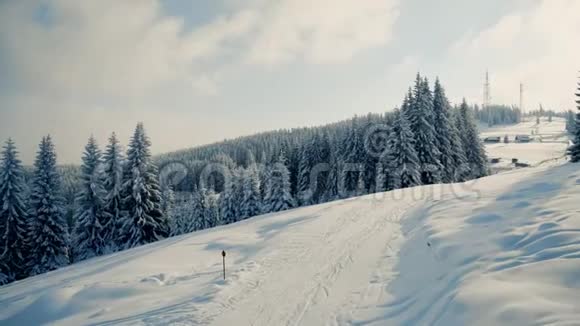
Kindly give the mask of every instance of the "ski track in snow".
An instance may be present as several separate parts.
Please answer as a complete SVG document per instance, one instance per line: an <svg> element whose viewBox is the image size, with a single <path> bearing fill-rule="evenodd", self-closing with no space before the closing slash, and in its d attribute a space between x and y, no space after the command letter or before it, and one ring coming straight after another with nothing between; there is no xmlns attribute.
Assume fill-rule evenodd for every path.
<svg viewBox="0 0 580 326"><path fill-rule="evenodd" d="M343 313L355 305L364 305L367 299L376 304L377 290L385 291L384 285L388 280L377 274L377 268L383 268L385 255L393 255L392 240L400 236L400 219L409 204L399 204L387 209L371 196L349 200L347 204L353 207L345 211L340 210L340 206L324 208L326 218L319 217L295 226L291 231L278 234L276 238L276 248L262 251L231 276L235 280L214 297L212 303L190 308L193 313L176 316L174 311L166 316L160 314L148 322L163 324L188 322L199 324L228 325L238 324L249 325L340 325L350 321L350 313ZM368 279L373 279L369 285Z"/></svg>

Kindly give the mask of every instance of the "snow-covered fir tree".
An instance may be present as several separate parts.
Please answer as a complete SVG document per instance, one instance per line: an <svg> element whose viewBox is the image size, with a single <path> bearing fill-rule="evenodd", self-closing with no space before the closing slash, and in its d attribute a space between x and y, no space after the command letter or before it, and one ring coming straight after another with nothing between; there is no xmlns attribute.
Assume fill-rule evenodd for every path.
<svg viewBox="0 0 580 326"><path fill-rule="evenodd" d="M383 157L382 165L388 166L390 179L389 183L396 189L415 186L421 184L420 164L415 149L415 142L414 135L411 129L407 116L409 101L409 95L404 100L401 110L395 110L395 119L393 124L390 138L388 144L387 152Z"/></svg>
<svg viewBox="0 0 580 326"><path fill-rule="evenodd" d="M172 186L166 185L161 185L161 209L164 215L170 218L170 214L173 209L173 207L175 203L175 197L174 192L171 187Z"/></svg>
<svg viewBox="0 0 580 326"><path fill-rule="evenodd" d="M313 201L316 203L322 203L327 201L325 195L327 191L330 170L329 172L327 168L331 158L331 143L329 133L322 130L322 134L316 138L315 148L317 152L317 160L315 163L314 167L318 169L315 177L313 188ZM319 167L318 164L322 164Z"/></svg>
<svg viewBox="0 0 580 326"><path fill-rule="evenodd" d="M69 237L63 213L63 201L61 195L61 184L59 175L56 168L56 154L50 135L42 138L34 164L34 173L30 198L29 227L30 251L29 255L30 261L30 274L35 275L47 272L69 264Z"/></svg>
<svg viewBox="0 0 580 326"><path fill-rule="evenodd" d="M235 206L235 213L236 219L235 217L236 222L241 220L242 212L241 213L242 204L244 196L244 190L243 186L244 180L244 168L240 166L234 169L232 175L232 181L235 185L233 189L234 190L233 195L233 203Z"/></svg>
<svg viewBox="0 0 580 326"><path fill-rule="evenodd" d="M459 182L463 182L472 179L471 164L467 160L467 155L465 151L468 145L466 135L466 130L462 116L460 106L455 105L452 110L452 118L454 127L457 131L458 139L458 143L461 148L461 152L463 155L463 164L458 165L459 167L456 173L456 180Z"/></svg>
<svg viewBox="0 0 580 326"><path fill-rule="evenodd" d="M374 192L377 193L383 192L387 190L387 176L388 170L379 160L379 163L377 163L375 177L375 181L374 183L375 187Z"/></svg>
<svg viewBox="0 0 580 326"><path fill-rule="evenodd" d="M105 212L110 220L109 224L103 226L102 232L102 236L108 244L111 251L116 250L123 245L119 243L120 237L119 231L123 213L122 198L121 192L123 183L123 169L124 157L121 146L114 132L109 138L109 142L103 155L103 169L104 181L103 183L106 194L105 199Z"/></svg>
<svg viewBox="0 0 580 326"><path fill-rule="evenodd" d="M214 189L210 189L204 192L204 197L205 209L203 213L204 223L204 229L215 227L222 224L221 222L219 204L219 196L212 190Z"/></svg>
<svg viewBox="0 0 580 326"><path fill-rule="evenodd" d="M469 179L479 178L487 175L488 173L487 158L483 144L479 136L474 118L471 110L464 99L459 109L460 118L462 127L461 132L467 164L469 165Z"/></svg>
<svg viewBox="0 0 580 326"><path fill-rule="evenodd" d="M289 172L286 166L283 162L285 162L285 158L282 153L278 161L278 162L271 167L269 180L267 184L267 195L264 201L264 213L277 212L289 209L295 207L295 202L290 192L290 187Z"/></svg>
<svg viewBox="0 0 580 326"><path fill-rule="evenodd" d="M305 206L309 205L313 203L313 194L311 185L310 174L312 166L315 160L313 156L313 147L311 142L308 142L302 146L300 152L300 156L297 179L297 196L298 202L300 206Z"/></svg>
<svg viewBox="0 0 580 326"><path fill-rule="evenodd" d="M571 162L580 162L580 83L579 81L576 95L577 99L576 101L577 105L578 112L576 113L576 117L574 123L574 128L572 136L572 140L573 144L568 148L568 153Z"/></svg>
<svg viewBox="0 0 580 326"><path fill-rule="evenodd" d="M379 161L380 152L384 152L386 145L386 140L384 127L387 127L387 121L376 122L371 114L368 114L364 119L364 124L362 138L363 147L364 149L360 158L363 168L363 179L365 192L371 193L375 191L377 187L376 183L377 173L377 165ZM379 126L379 128L374 128L375 126Z"/></svg>
<svg viewBox="0 0 580 326"><path fill-rule="evenodd" d="M120 242L124 248L130 248L162 239L169 235L169 225L167 217L163 213L161 207L161 196L157 168L151 161L150 147L151 143L145 132L143 124L139 123L136 128L129 145L127 153L127 158L123 173L123 184L122 191L123 207L126 212L121 219L120 228Z"/></svg>
<svg viewBox="0 0 580 326"><path fill-rule="evenodd" d="M258 164L257 167L258 176L259 180L260 198L265 198L267 189L266 190L266 185L268 178L268 169L266 163L262 162L262 163Z"/></svg>
<svg viewBox="0 0 580 326"><path fill-rule="evenodd" d="M466 181L469 175L469 167L467 163L467 160L461 135L459 125L462 125L461 121L461 117L458 110L451 108L449 110L450 114L450 118L449 122L452 129L450 143L452 150L453 165L455 166L456 170L454 173L453 182L461 182Z"/></svg>
<svg viewBox="0 0 580 326"><path fill-rule="evenodd" d="M175 236L187 233L193 232L195 229L193 206L194 198L195 194L190 194L187 196L182 196L181 199L176 199L174 204L170 212L170 236Z"/></svg>
<svg viewBox="0 0 580 326"><path fill-rule="evenodd" d="M415 141L415 148L421 167L421 182L424 184L432 184L441 182L441 164L439 160L440 153L435 142L435 137L436 133L432 122L434 121L433 112L433 98L427 80L422 78L418 73L412 95L408 96L409 100L409 104L406 109L401 108L406 112Z"/></svg>
<svg viewBox="0 0 580 326"><path fill-rule="evenodd" d="M12 139L9 138L4 146L1 159L0 174L0 272L5 275L4 280L0 279L0 285L17 279L21 279L27 276L27 267L26 263L28 239L27 216L26 187L23 175L23 170L15 144Z"/></svg>
<svg viewBox="0 0 580 326"><path fill-rule="evenodd" d="M208 197L208 191L205 187L201 186L198 191L197 202L195 205L195 208L196 230L203 230L211 227L212 221L208 218L210 217L208 213L209 212Z"/></svg>
<svg viewBox="0 0 580 326"><path fill-rule="evenodd" d="M339 197L339 180L341 175L342 167L338 150L334 150L330 152L329 159L329 168L327 180L325 189L322 201L327 202L335 200Z"/></svg>
<svg viewBox="0 0 580 326"><path fill-rule="evenodd" d="M224 190L219 199L220 215L223 223L226 224L234 223L240 220L241 212L241 206L243 199L243 174L241 169L237 168L232 170L227 178Z"/></svg>
<svg viewBox="0 0 580 326"><path fill-rule="evenodd" d="M260 214L262 210L262 202L260 196L260 183L257 166L254 164L252 164L244 171L243 176L243 183L242 187L243 191L243 198L240 211L241 215L241 219L246 219Z"/></svg>
<svg viewBox="0 0 580 326"><path fill-rule="evenodd" d="M348 132L343 139L342 150L342 160L339 183L339 192L340 196L345 198L348 197L355 196L357 193L359 178L360 174L364 173L364 168L362 160L364 149L364 145L360 137L357 125L355 120L352 120Z"/></svg>
<svg viewBox="0 0 580 326"><path fill-rule="evenodd" d="M440 83L439 79L436 79L434 89L433 101L434 125L436 129L435 138L436 145L440 153L439 160L442 166L441 181L447 183L456 181L456 173L457 169L464 159L462 157L462 148L460 145L458 136L452 120L450 104Z"/></svg>
<svg viewBox="0 0 580 326"><path fill-rule="evenodd" d="M362 196L366 194L367 192L366 185L364 179L364 175L362 172L360 175L359 173L359 178L357 183L356 194L358 196Z"/></svg>
<svg viewBox="0 0 580 326"><path fill-rule="evenodd" d="M81 179L81 189L76 199L76 211L74 219L75 225L73 234L72 249L72 253L75 261L79 261L107 253L110 247L111 238L103 238L109 235L102 230L109 226L112 221L110 217L105 211L105 206L106 192L104 188L104 177L102 171L101 153L95 139L91 135L83 153L81 170L82 174Z"/></svg>
<svg viewBox="0 0 580 326"><path fill-rule="evenodd" d="M234 196L234 188L235 186L231 180L226 183L225 190L221 193L219 201L220 213L222 220L223 224L228 224L236 222L237 218L236 212L237 208L235 207Z"/></svg>

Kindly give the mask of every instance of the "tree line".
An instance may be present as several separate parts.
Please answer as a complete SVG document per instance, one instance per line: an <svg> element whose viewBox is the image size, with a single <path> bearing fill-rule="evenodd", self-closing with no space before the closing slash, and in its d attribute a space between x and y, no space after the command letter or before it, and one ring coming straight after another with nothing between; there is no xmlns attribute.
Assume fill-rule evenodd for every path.
<svg viewBox="0 0 580 326"><path fill-rule="evenodd" d="M5 283L56 269L74 262L138 246L176 235L236 222L256 215L378 192L427 184L460 182L488 175L487 158L476 127L474 110L464 101L454 108L450 103L438 78L431 89L428 79L417 74L415 82L405 96L401 107L384 114L373 114L319 127L274 131L152 157L150 150L151 143L142 124L138 124L125 152L113 132L103 153L92 136L85 147L80 168L57 166L55 148L50 136L44 137L40 143L32 171L28 174L20 162L14 142L10 138L4 147L0 169L0 282Z"/></svg>
<svg viewBox="0 0 580 326"><path fill-rule="evenodd" d="M24 171L13 140L9 139L4 147L0 172L0 225L1 244L0 269L3 283L43 273L89 258L137 246L166 238L170 233L168 216L162 211L162 202L157 170L151 160L150 143L142 124L138 124L132 137L125 158L115 134L111 136L105 152L101 153L94 138L90 138L83 153L80 177L77 181L79 188L75 201L72 231L67 225L61 176L58 172L55 148L50 136L43 137L38 149L30 182L25 182Z"/></svg>
<svg viewBox="0 0 580 326"><path fill-rule="evenodd" d="M490 127L495 125L514 124L519 123L522 117L522 113L519 107L503 105L494 104L480 108L477 104L473 108L476 119L481 122L486 124Z"/></svg>

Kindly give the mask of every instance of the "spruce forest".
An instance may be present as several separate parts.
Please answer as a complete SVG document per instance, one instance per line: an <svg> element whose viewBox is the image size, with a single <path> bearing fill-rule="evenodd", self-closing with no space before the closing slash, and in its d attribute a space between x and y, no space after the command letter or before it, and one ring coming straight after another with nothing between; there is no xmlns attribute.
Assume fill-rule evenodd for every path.
<svg viewBox="0 0 580 326"><path fill-rule="evenodd" d="M482 117L481 111L463 102L458 105L451 105L438 78L432 83L418 74L399 108L380 114L370 114L319 127L273 131L152 157L150 150L151 142L142 123L138 124L125 150L113 132L103 150L91 136L83 152L81 166L58 166L56 147L49 135L41 139L33 168L24 167L19 159L15 141L8 138L2 151L0 173L0 283L6 283L54 270L79 261L154 242L165 238L236 222L258 215L362 195L425 184L460 182L485 176L489 173L485 151L479 136L476 121ZM500 108L496 123L509 123L520 117L509 108Z"/></svg>

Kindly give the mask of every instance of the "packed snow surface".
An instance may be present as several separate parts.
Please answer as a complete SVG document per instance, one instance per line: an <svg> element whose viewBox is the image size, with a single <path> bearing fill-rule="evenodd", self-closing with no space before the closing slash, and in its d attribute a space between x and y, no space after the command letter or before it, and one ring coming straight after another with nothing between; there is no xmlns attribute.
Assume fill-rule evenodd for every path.
<svg viewBox="0 0 580 326"><path fill-rule="evenodd" d="M514 170L462 184L425 186L366 196L257 217L238 223L174 238L131 250L82 262L57 271L20 281L0 288L0 325L7 325L111 325L115 324L143 325L453 325L527 325L544 324L577 325L580 317L580 166L557 159L536 167ZM226 281L222 274L222 250L226 251Z"/></svg>

